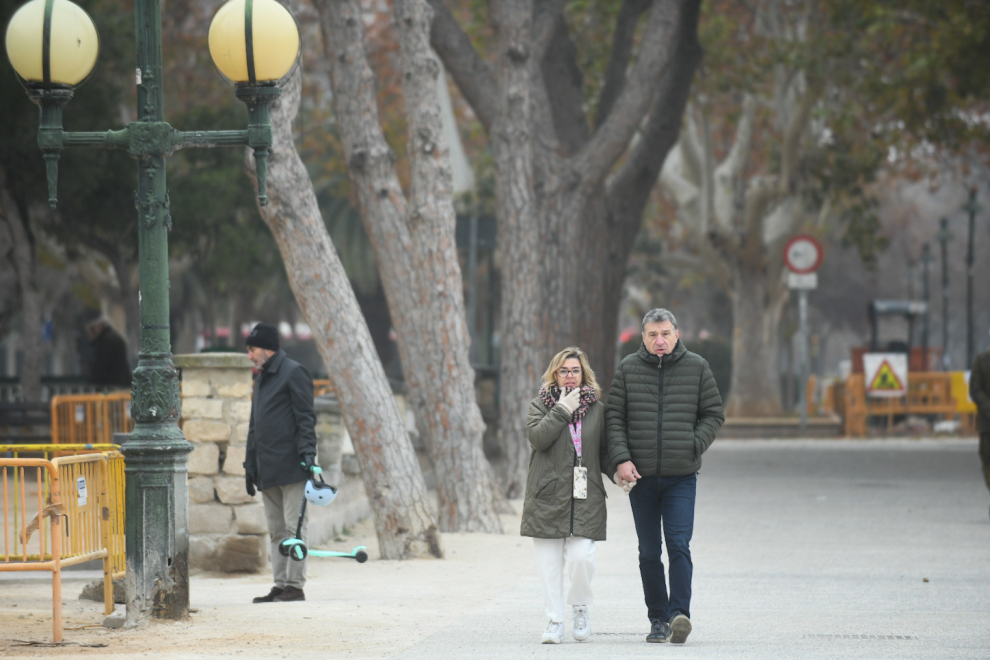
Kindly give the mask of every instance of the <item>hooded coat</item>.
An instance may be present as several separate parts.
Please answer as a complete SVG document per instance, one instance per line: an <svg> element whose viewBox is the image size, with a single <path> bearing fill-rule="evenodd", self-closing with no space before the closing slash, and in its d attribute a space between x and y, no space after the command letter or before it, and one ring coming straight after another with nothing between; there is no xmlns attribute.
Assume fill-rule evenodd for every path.
<svg viewBox="0 0 990 660"><path fill-rule="evenodd" d="M612 471L605 445L605 406L599 401L591 404L582 419L582 465L588 469L588 498L576 501L573 497L573 467L577 465L577 454L569 429L570 415L560 406L554 405L550 410L538 396L531 402L528 413L526 435L532 447L521 525L521 535L539 538L556 539L576 536L604 542L606 534L606 496L601 472L611 475Z"/></svg>
<svg viewBox="0 0 990 660"><path fill-rule="evenodd" d="M672 352L661 359L647 351L645 344L622 360L615 374L608 399L606 419L608 449L612 465L616 466L631 460L641 476L683 476L697 472L701 468L702 455L712 443L718 430L724 422L724 410L715 379L706 360L689 351L679 339Z"/></svg>
<svg viewBox="0 0 990 660"><path fill-rule="evenodd" d="M308 477L300 467L306 456L316 456L316 445L313 382L307 370L298 363L288 358L284 350L279 350L266 362L255 381L244 466L247 473L260 490L304 481Z"/></svg>

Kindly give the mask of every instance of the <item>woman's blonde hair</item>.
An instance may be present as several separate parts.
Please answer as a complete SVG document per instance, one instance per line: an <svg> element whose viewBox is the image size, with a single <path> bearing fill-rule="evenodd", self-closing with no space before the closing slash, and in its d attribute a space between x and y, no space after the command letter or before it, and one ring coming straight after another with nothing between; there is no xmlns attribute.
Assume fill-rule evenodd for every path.
<svg viewBox="0 0 990 660"><path fill-rule="evenodd" d="M566 348L555 355L551 360L548 368L543 376L542 384L548 388L557 385L556 373L567 359L574 358L578 359L581 365L582 371L582 385L587 385L593 388L598 396L601 397L601 389L596 380L595 375L589 364L587 356L579 347L572 346Z"/></svg>

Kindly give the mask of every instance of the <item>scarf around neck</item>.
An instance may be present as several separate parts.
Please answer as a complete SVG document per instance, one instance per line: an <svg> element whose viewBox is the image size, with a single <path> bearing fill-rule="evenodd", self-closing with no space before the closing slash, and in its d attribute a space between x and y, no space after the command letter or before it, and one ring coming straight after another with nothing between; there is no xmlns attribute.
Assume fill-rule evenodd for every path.
<svg viewBox="0 0 990 660"><path fill-rule="evenodd" d="M575 424L584 417L590 406L598 400L598 395L594 389L586 384L580 387L581 392L579 406L577 410L571 415L570 423ZM559 399L561 395L561 388L556 385L547 386L543 385L539 392L539 396L548 409L552 409Z"/></svg>

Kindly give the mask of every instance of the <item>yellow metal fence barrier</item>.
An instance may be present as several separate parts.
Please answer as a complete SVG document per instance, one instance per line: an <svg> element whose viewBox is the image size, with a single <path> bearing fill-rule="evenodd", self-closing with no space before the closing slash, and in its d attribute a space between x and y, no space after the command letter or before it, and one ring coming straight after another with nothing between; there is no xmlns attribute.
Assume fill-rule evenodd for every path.
<svg viewBox="0 0 990 660"><path fill-rule="evenodd" d="M51 398L52 444L98 443L103 444L112 443L114 433L132 431L134 423L130 415L130 392L122 391L106 394L86 394L58 395Z"/></svg>
<svg viewBox="0 0 990 660"><path fill-rule="evenodd" d="M62 538L60 485L57 468L50 462L44 459L18 458L0 458L0 478L2 482L3 516L3 561L0 565L0 571L21 571L48 570L52 572L53 626L53 637L56 642L62 641L61 594L61 544ZM29 524L28 514L33 514Z"/></svg>
<svg viewBox="0 0 990 660"><path fill-rule="evenodd" d="M113 611L113 580L124 576L125 567L124 488L123 456L113 449L96 453L76 447L44 445L34 446L0 446L0 456L46 449L46 458L0 457L3 504L3 559L0 571L50 570L53 574L53 635L56 642L62 640L61 605L61 567L102 559L104 572L104 602L107 615ZM53 457L49 455L74 451L91 452Z"/></svg>
<svg viewBox="0 0 990 660"><path fill-rule="evenodd" d="M899 397L879 398L869 397L866 393L865 379L863 374L852 374L846 379L844 391L845 434L850 437L862 437L866 435L867 419L871 417L886 417L888 431L893 425L893 418L898 415L924 415L940 417L947 420L953 419L957 415L965 417L966 411L954 397L951 383L953 376L951 372L911 372L908 377L907 394Z"/></svg>

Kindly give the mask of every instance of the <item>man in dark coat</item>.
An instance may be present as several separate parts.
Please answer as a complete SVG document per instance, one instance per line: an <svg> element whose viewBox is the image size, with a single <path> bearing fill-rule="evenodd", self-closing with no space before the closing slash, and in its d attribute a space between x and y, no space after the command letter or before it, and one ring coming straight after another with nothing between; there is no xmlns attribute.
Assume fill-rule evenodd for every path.
<svg viewBox="0 0 990 660"><path fill-rule="evenodd" d="M709 363L682 345L674 315L666 309L653 309L643 319L643 344L637 352L624 358L617 369L610 392L606 415L606 431L611 463L617 467L616 484L635 483L629 495L639 542L639 563L651 630L645 641L683 643L691 631L690 604L693 567L689 546L693 531L697 476L703 453L709 448L724 420L723 406ZM661 557L661 538L666 542L669 556L670 590L668 594Z"/></svg>
<svg viewBox="0 0 990 660"><path fill-rule="evenodd" d="M247 338L248 356L260 371L254 385L245 461L246 487L249 495L254 496L256 488L261 491L271 542L270 554L275 584L269 594L252 599L254 603L295 601L305 600L303 589L306 576L305 560L297 561L284 556L279 551L280 542L294 535L310 472L315 465L316 447L314 399L312 378L305 368L287 357L285 351L280 349L278 330L271 325L257 324ZM302 540L306 538L307 514L302 527Z"/></svg>
<svg viewBox="0 0 990 660"><path fill-rule="evenodd" d="M132 372L128 357L126 341L112 327L106 317L100 316L86 325L86 330L90 345L90 360L89 379L91 383L101 388L114 389L131 389Z"/></svg>
<svg viewBox="0 0 990 660"><path fill-rule="evenodd" d="M981 460L983 475L988 489L990 489L990 349L977 355L971 368L970 381L970 397L977 406L977 429L979 436L979 455Z"/></svg>

